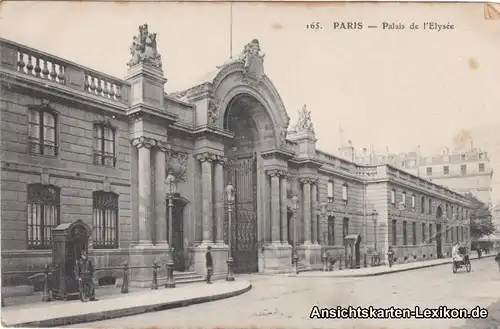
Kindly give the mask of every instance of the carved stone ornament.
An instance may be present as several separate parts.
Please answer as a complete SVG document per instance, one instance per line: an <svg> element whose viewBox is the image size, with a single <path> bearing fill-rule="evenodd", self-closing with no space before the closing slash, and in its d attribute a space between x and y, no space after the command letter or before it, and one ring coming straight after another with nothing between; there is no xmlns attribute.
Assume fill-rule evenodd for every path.
<svg viewBox="0 0 500 329"><path fill-rule="evenodd" d="M181 152L169 149L166 151L167 155L167 174L170 170L177 181L185 182L187 179L187 167L188 153Z"/></svg>
<svg viewBox="0 0 500 329"><path fill-rule="evenodd" d="M228 163L228 158L225 157L221 155L216 155L215 161L222 165L226 165L224 164Z"/></svg>
<svg viewBox="0 0 500 329"><path fill-rule="evenodd" d="M167 170L167 175L165 181L166 190L169 195L175 194L175 193L177 189L177 178L176 178L174 173L172 171L172 175L169 175Z"/></svg>
<svg viewBox="0 0 500 329"><path fill-rule="evenodd" d="M244 63L245 72L245 76L255 78L259 83L264 75L264 70L263 63L265 54L260 54L261 49L258 39L254 39L247 44L242 52L239 56L238 60Z"/></svg>
<svg viewBox="0 0 500 329"><path fill-rule="evenodd" d="M158 52L157 47L156 33L149 33L147 23L139 26L137 35L133 37L133 41L130 47L130 52L132 56L127 64L130 68L140 63L141 63L155 67L160 68L162 67L162 63L161 56Z"/></svg>
<svg viewBox="0 0 500 329"><path fill-rule="evenodd" d="M307 108L307 105L303 105L302 109L299 112L299 116L296 128L297 131L308 131L314 134L314 130L310 112Z"/></svg>
<svg viewBox="0 0 500 329"><path fill-rule="evenodd" d="M301 177L300 179L299 177L299 182L303 184L308 184L313 185L318 183L318 178L314 177Z"/></svg>
<svg viewBox="0 0 500 329"><path fill-rule="evenodd" d="M284 178L288 179L289 176L287 171L280 169L272 169L266 171L266 174L272 177L278 176L276 177Z"/></svg>
<svg viewBox="0 0 500 329"><path fill-rule="evenodd" d="M162 152L166 152L171 149L171 145L169 143L162 141L157 141L157 146Z"/></svg>
<svg viewBox="0 0 500 329"><path fill-rule="evenodd" d="M142 136L137 138L132 139L132 144L133 146L138 148L139 149L143 147L150 149L155 146L157 145L157 141L155 139Z"/></svg>
<svg viewBox="0 0 500 329"><path fill-rule="evenodd" d="M217 155L213 153L209 152L203 152L194 155L195 159L201 162L212 162L216 160L217 160Z"/></svg>
<svg viewBox="0 0 500 329"><path fill-rule="evenodd" d="M217 120L219 116L219 103L217 100L209 99L207 111L207 121L208 125L210 125L214 126L217 124Z"/></svg>

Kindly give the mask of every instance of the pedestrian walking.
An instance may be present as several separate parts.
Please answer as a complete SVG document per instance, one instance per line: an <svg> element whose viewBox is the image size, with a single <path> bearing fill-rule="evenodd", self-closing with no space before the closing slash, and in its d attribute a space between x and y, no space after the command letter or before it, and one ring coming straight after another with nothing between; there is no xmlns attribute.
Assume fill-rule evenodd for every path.
<svg viewBox="0 0 500 329"><path fill-rule="evenodd" d="M209 246L207 247L206 258L206 263L207 273L206 280L207 284L212 284L211 279L211 278L213 271L213 261L211 253L211 246Z"/></svg>

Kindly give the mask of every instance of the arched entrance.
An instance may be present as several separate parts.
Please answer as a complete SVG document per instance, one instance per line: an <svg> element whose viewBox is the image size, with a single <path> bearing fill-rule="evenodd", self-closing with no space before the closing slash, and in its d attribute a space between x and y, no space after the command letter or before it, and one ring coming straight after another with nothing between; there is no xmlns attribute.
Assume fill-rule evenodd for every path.
<svg viewBox="0 0 500 329"><path fill-rule="evenodd" d="M238 94L229 102L224 119L224 128L235 133L234 138L225 143L225 154L228 160L225 170L225 184L232 183L236 191L235 202L231 227L228 228L228 219L226 214L224 229L226 244L228 229L230 229L232 238L231 244L234 263L233 269L235 273L245 273L258 272L258 253L259 249L258 232L257 201L258 195L257 162L261 150L274 141L274 134L272 122L262 104L255 98L248 94Z"/></svg>

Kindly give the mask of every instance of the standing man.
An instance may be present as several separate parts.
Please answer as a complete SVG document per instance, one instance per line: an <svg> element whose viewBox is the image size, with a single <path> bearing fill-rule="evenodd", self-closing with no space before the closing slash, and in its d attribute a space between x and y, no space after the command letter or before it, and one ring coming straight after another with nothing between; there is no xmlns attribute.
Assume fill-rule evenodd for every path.
<svg viewBox="0 0 500 329"><path fill-rule="evenodd" d="M212 275L213 269L213 263L212 256L210 250L211 250L211 246L208 246L207 248L206 257L206 261L207 275L206 280L207 284L212 284L211 280L210 280Z"/></svg>
<svg viewBox="0 0 500 329"><path fill-rule="evenodd" d="M81 255L81 259L76 262L75 271L75 276L78 282L80 291L80 299L84 303L87 296L91 301L95 301L95 289L93 279L94 271L92 261L88 260L86 251L82 251Z"/></svg>

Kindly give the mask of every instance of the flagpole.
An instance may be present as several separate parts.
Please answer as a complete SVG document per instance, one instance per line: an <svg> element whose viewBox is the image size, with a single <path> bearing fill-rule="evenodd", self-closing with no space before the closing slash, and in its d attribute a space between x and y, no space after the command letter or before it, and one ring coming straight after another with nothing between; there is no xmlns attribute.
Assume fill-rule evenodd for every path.
<svg viewBox="0 0 500 329"><path fill-rule="evenodd" d="M233 26L233 4L234 3L230 2L230 50L230 59L232 59L232 48L233 30L232 32Z"/></svg>

